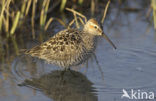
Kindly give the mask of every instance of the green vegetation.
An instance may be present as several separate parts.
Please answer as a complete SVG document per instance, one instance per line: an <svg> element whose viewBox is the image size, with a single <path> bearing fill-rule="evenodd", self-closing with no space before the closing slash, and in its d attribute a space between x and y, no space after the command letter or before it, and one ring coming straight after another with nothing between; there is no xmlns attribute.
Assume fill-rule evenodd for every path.
<svg viewBox="0 0 156 101"><path fill-rule="evenodd" d="M47 12L49 8L50 0L45 0L42 2L38 0L23 0L19 3L23 4L16 9L13 8L15 7L11 5L15 5L16 6L15 2L17 1L15 0L2 0L0 4L1 7L0 12L0 32L2 32L2 31L6 33L8 37L14 35L15 31L20 26L24 25L27 20L31 19L32 33L33 38L35 38L34 27L36 23L35 21L36 15L40 13L40 27L45 29L47 29L47 28L49 24L44 28L47 20L48 24L49 23L53 20L51 19L53 18L47 19ZM42 9L36 7L41 7L38 5L41 5ZM36 13L37 9L41 9L38 12L37 11ZM49 20L51 21L48 21Z"/></svg>
<svg viewBox="0 0 156 101"><path fill-rule="evenodd" d="M151 0L151 6L153 9L153 17L154 27L156 30L156 0Z"/></svg>

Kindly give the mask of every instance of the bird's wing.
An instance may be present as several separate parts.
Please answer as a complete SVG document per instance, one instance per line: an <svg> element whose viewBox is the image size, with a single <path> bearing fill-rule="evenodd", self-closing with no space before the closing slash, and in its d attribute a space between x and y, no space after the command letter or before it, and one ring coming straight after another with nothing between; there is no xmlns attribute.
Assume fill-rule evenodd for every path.
<svg viewBox="0 0 156 101"><path fill-rule="evenodd" d="M82 45L82 39L80 35L81 33L80 31L73 29L67 29L59 32L47 41L43 43L42 44L35 47L26 52L26 53L31 55L32 56L38 57L42 59L51 60L56 59L54 60L69 59L73 55L77 54L78 56L78 52L82 49L80 48Z"/></svg>

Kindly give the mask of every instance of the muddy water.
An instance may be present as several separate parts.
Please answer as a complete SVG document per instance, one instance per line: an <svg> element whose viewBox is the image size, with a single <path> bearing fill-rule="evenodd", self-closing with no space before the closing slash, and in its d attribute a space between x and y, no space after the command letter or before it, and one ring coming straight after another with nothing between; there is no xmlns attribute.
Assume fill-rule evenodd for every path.
<svg viewBox="0 0 156 101"><path fill-rule="evenodd" d="M89 66L83 65L75 68L72 72L73 73L67 72L64 75L64 80L62 81L61 73L59 68L43 61L38 59L23 55L18 56L14 57L13 61L9 64L5 63L4 67L8 67L11 66L11 69L0 72L0 101L126 101L136 101L125 98L122 99L121 97L123 93L122 90L125 89L130 95L131 89L136 91L141 90L139 91L154 92L156 96L156 46L156 42L154 30L147 20L144 16L144 12L130 12L120 11L117 9L112 9L107 20L105 20L104 30L108 35L112 41L116 44L118 50L114 50L111 46L107 41L103 39L99 39L99 43L95 53L97 58L98 64L97 63L95 57L89 60L88 65ZM25 42L30 44L32 42Z"/></svg>

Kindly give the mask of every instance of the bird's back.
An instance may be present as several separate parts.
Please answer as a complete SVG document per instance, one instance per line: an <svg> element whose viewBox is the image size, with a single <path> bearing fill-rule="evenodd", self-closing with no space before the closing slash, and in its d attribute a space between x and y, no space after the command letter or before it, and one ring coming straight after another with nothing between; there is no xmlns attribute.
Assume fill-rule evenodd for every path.
<svg viewBox="0 0 156 101"><path fill-rule="evenodd" d="M49 62L50 63L58 65L62 67L67 68L71 66L80 64L81 63L88 58L90 53L94 50L94 44L93 40L94 38L89 37L91 36L86 36L84 32L76 29L66 29L64 30L59 32L47 41L27 51L26 50L26 54L43 59Z"/></svg>

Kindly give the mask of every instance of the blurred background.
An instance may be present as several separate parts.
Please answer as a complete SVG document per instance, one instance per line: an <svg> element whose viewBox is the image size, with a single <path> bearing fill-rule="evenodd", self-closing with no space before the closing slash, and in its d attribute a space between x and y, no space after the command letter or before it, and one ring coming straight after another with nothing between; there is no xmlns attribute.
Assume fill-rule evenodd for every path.
<svg viewBox="0 0 156 101"><path fill-rule="evenodd" d="M156 76L156 67L155 69L156 61L156 35L155 31L156 27L156 0L0 0L0 101L66 101L73 101L73 99L78 99L78 101L100 101L121 101L121 92L123 88L130 90L132 88L156 92L156 81L154 77ZM113 50L111 46L104 40L100 39L96 52L97 59L99 64L97 64L96 59L92 58L89 62L88 66L84 65L76 68L80 73L76 72L78 76L76 81L71 82L67 80L67 84L58 84L55 88L55 83L60 80L59 76L56 81L53 77L58 76L56 71L49 73L49 71L58 70L58 67L45 63L44 61L21 54L22 50L30 48L43 42L61 30L67 28L69 24L74 18L75 14L65 9L67 8L72 9L84 15L88 19L93 17L100 23L104 15L105 8L107 8L106 18L103 24L103 28L105 32L118 48L117 50ZM37 76L39 80L26 81L25 86L30 84L31 88L17 86L17 84L22 83L26 79L33 78ZM65 89L60 87L64 85L69 92L55 92L59 89L62 91ZM39 82L44 77L50 78L50 80ZM43 83L51 80L52 84L47 83ZM70 27L78 27L76 22L76 24ZM54 86L51 88L45 88L51 85ZM67 73L67 78L72 76ZM48 84L46 87L41 86ZM38 89L30 89L34 87ZM81 89L84 87L86 88L85 90ZM70 92L74 94L70 96ZM51 89L51 91L47 90Z"/></svg>

